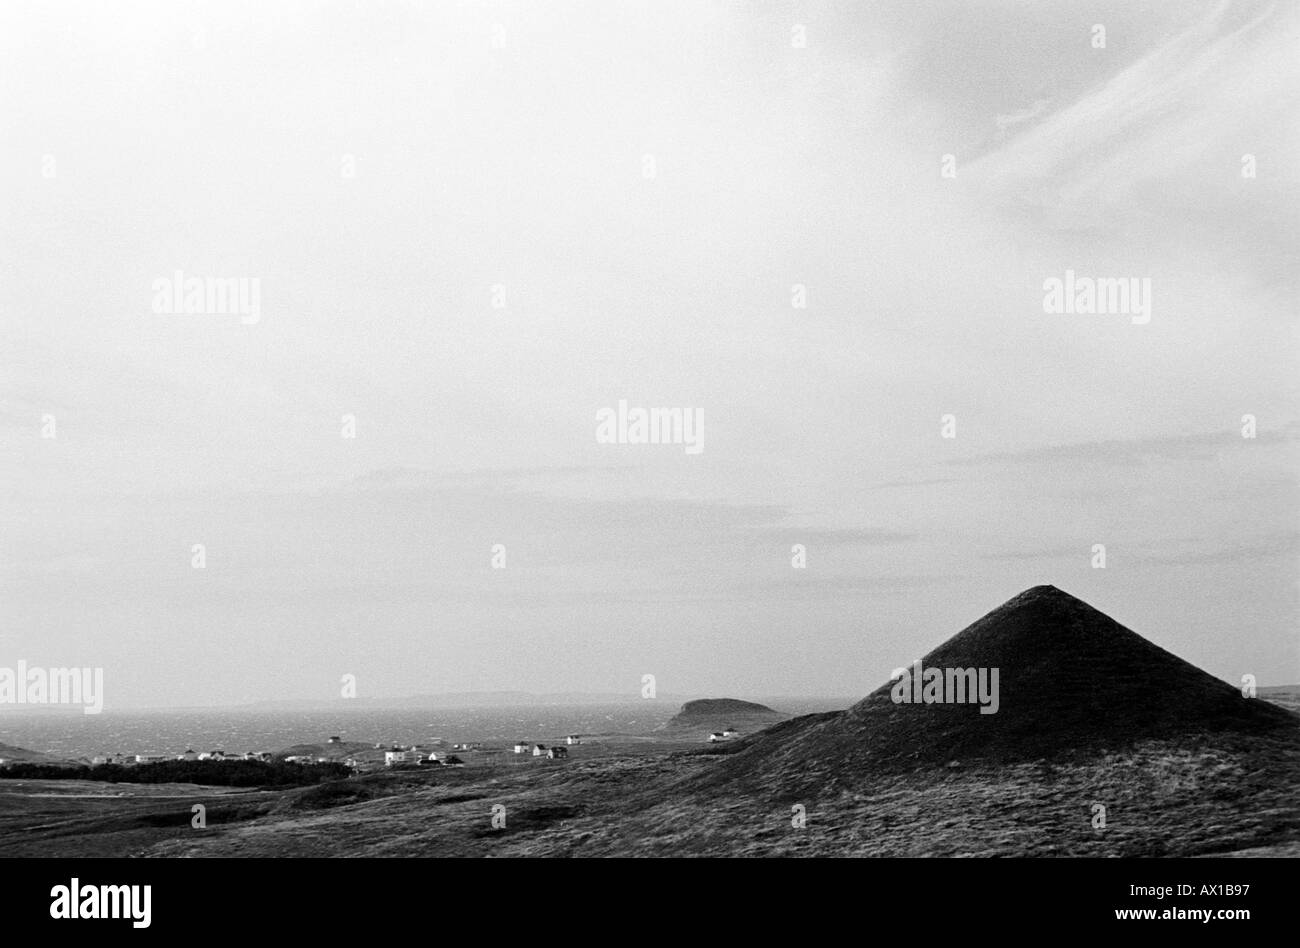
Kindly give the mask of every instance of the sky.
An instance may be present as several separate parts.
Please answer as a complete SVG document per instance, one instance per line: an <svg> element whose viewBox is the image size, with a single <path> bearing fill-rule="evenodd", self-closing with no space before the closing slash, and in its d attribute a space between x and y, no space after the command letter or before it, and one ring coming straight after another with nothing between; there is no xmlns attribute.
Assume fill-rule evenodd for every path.
<svg viewBox="0 0 1300 948"><path fill-rule="evenodd" d="M664 693L712 695L860 695L1027 586L1053 583L1216 676L1271 685L1300 682L1296 263L1300 242L1300 7L1281 3L905 3L5 3L0 13L0 665L104 667L106 709L338 697L343 674L367 697L484 690L640 692L647 674ZM599 442L596 417L621 403L693 412L703 446ZM174 275L257 280L258 314L157 312L155 283ZM1150 315L1044 311L1045 281L1078 277L1149 281Z"/></svg>

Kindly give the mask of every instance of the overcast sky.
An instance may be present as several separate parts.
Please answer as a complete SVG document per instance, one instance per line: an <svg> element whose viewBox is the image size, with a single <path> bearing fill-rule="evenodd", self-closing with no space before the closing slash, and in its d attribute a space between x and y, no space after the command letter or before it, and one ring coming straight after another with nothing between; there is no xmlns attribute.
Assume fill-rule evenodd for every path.
<svg viewBox="0 0 1300 948"><path fill-rule="evenodd" d="M494 689L638 692L647 673L664 693L859 695L1026 586L1052 582L1213 674L1277 684L1300 681L1296 264L1300 243L1300 8L1287 3L593 3L3 4L0 33L0 665L103 666L107 707L334 697L347 673L365 696ZM155 313L153 283L175 273L260 280L260 318ZM1077 276L1150 279L1152 316L1044 313L1044 280ZM596 413L619 404L698 411L703 447L596 443ZM807 568L792 568L792 544L806 546Z"/></svg>

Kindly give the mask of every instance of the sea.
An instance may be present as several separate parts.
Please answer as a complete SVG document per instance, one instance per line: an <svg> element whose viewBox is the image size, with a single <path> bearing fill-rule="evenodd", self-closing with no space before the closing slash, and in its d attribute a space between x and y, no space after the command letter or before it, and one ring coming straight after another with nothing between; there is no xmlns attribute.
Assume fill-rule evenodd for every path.
<svg viewBox="0 0 1300 948"><path fill-rule="evenodd" d="M419 709L281 710L207 709L123 712L86 715L77 710L0 712L0 743L74 760L109 754L179 754L189 749L199 752L218 750L228 753L277 752L295 745L324 743L334 735L345 741L404 745L430 743L438 739L451 743L466 741L501 742L554 740L569 734L649 734L681 709L677 703L650 701L639 703Z"/></svg>

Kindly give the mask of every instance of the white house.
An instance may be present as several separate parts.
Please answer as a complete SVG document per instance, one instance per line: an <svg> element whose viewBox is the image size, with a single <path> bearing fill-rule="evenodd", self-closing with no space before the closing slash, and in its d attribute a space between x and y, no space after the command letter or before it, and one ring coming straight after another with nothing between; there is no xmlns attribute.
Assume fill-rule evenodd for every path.
<svg viewBox="0 0 1300 948"><path fill-rule="evenodd" d="M577 745L581 744L580 735L568 735L566 739L566 745Z"/></svg>
<svg viewBox="0 0 1300 948"><path fill-rule="evenodd" d="M727 727L723 732L723 737L729 739L739 736L739 731L733 727Z"/></svg>
<svg viewBox="0 0 1300 948"><path fill-rule="evenodd" d="M147 755L137 754L134 759L137 764L152 763L161 762L170 759L165 755Z"/></svg>
<svg viewBox="0 0 1300 948"><path fill-rule="evenodd" d="M403 751L387 751L385 754L385 765L390 767L400 764L419 764L422 760L422 754L417 750L407 750Z"/></svg>
<svg viewBox="0 0 1300 948"><path fill-rule="evenodd" d="M717 742L721 741L726 740L723 733L719 732L714 732L709 735L708 740L710 742Z"/></svg>
<svg viewBox="0 0 1300 948"><path fill-rule="evenodd" d="M533 744L531 752L534 757L546 756L548 749L546 745L540 744Z"/></svg>
<svg viewBox="0 0 1300 948"><path fill-rule="evenodd" d="M195 760L199 757L193 749L187 749L185 752L177 757L178 760L191 761Z"/></svg>
<svg viewBox="0 0 1300 948"><path fill-rule="evenodd" d="M551 759L562 759L568 757L568 752L566 748L558 745L550 748L547 753L547 757Z"/></svg>
<svg viewBox="0 0 1300 948"><path fill-rule="evenodd" d="M514 754L526 754L531 752L531 745L525 742L516 742L514 746Z"/></svg>

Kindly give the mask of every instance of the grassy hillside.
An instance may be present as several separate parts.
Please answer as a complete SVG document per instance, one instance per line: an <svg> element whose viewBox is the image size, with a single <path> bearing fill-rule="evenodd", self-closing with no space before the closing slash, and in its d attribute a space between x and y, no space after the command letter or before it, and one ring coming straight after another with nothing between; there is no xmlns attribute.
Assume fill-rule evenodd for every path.
<svg viewBox="0 0 1300 948"><path fill-rule="evenodd" d="M848 709L783 720L771 708L747 713L779 720L733 744L701 745L690 728L742 725L745 707L706 704L686 716L685 726L649 735L587 735L566 761L512 755L504 744L467 753L467 767L369 773L308 788L232 791L176 784L152 787L27 780L0 780L0 850L17 855L278 856L690 856L694 855L1051 856L1294 854L1300 847L1300 717L1285 709L1296 689L1266 689L1254 700L1141 638L1080 601L1050 587L1034 587L978 621L925 656L925 666L998 666L1001 670L999 712L981 716L976 705L896 704L887 684ZM373 745L303 745L290 751L326 756ZM208 805L208 827L190 826L190 807Z"/></svg>

